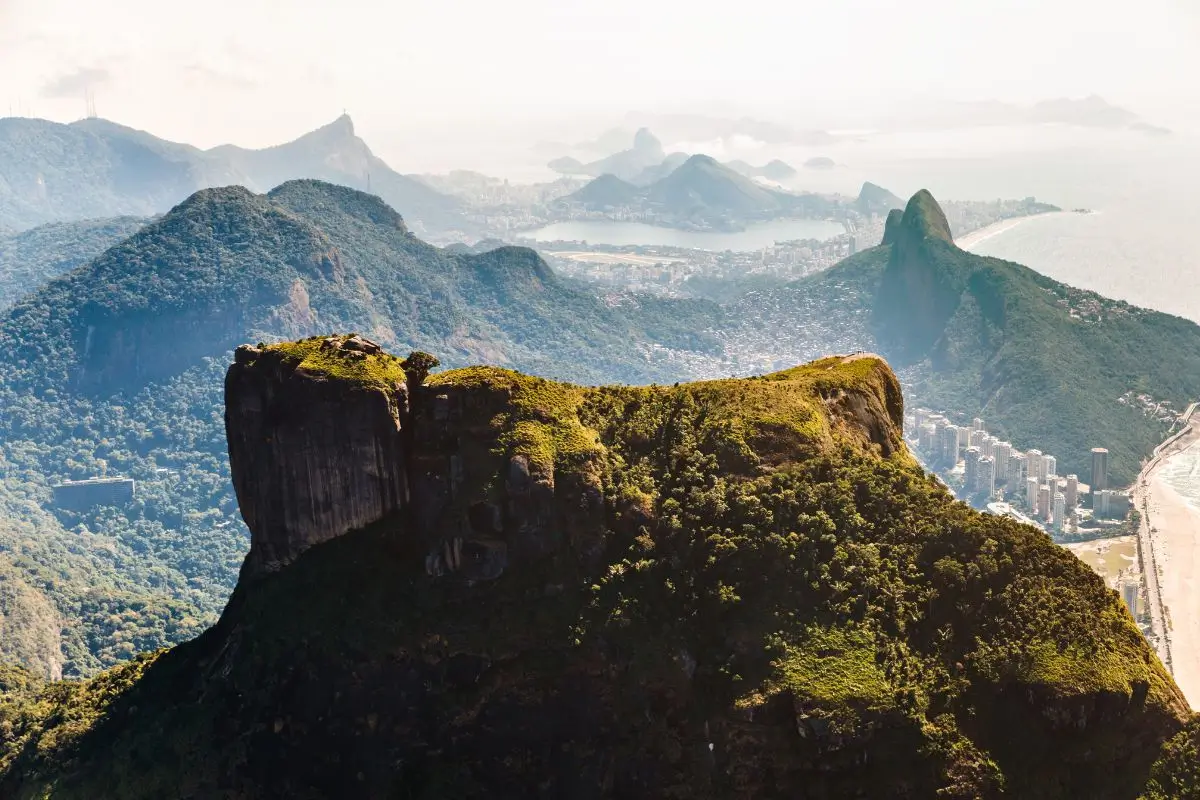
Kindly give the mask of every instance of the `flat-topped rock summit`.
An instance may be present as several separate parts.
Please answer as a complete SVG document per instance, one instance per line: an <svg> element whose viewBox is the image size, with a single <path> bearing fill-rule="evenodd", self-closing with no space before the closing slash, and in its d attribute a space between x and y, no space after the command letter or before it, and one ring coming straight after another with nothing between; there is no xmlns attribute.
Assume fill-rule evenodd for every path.
<svg viewBox="0 0 1200 800"><path fill-rule="evenodd" d="M776 467L839 443L887 456L901 452L902 401L899 386L880 357L866 354L837 357L754 381L722 381L653 389L586 389L489 367L444 372L413 388L413 358L401 360L360 335L317 337L280 345L239 347L226 377L226 424L232 476L242 513L253 535L248 567L252 573L277 570L314 545L391 517L414 521L428 551L424 563L429 574L444 574L477 563L479 577L498 577L510 553L525 559L558 548L558 534L547 530L557 522L569 524L581 558L602 545L603 481L610 454L582 412L600 400L643 394L654 399L703 397L740 428L748 448L760 450L742 468Z"/></svg>

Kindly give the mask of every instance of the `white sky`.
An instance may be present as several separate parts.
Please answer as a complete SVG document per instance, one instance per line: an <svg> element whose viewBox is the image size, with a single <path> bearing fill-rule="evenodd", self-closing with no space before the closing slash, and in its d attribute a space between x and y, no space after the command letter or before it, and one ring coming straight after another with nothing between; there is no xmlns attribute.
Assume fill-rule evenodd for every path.
<svg viewBox="0 0 1200 800"><path fill-rule="evenodd" d="M1021 101L1098 93L1158 124L1199 124L1200 2L1185 0L749 0L714 2L654 0L209 0L182 3L159 0L0 0L0 115L12 110L66 122L84 115L83 88L93 89L102 116L170 138L208 146L226 141L256 147L284 141L349 111L368 142L383 133L407 138L469 120L473 136L521 121L588 117L615 119L628 110L736 110L775 120L822 125L918 96Z"/></svg>

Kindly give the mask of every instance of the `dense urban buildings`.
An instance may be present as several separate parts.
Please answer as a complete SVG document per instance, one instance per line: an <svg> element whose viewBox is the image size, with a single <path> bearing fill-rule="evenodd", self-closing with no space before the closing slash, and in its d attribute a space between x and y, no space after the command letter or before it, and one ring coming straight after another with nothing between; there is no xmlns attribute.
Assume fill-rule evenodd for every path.
<svg viewBox="0 0 1200 800"><path fill-rule="evenodd" d="M1104 448L1093 448L1091 452L1092 458L1092 465L1091 488L1093 492L1106 489L1108 488L1107 476L1108 468L1108 450Z"/></svg>
<svg viewBox="0 0 1200 800"><path fill-rule="evenodd" d="M137 483L131 478L93 478L78 481L66 481L52 487L55 506L59 508L81 511L98 506L121 506L133 501Z"/></svg>
<svg viewBox="0 0 1200 800"><path fill-rule="evenodd" d="M1057 457L1035 448L1023 451L989 433L982 418L974 418L969 425L958 425L944 415L919 407L906 420L906 434L928 467L939 473L959 497L981 508L1012 515L1024 521L1041 525L1058 536L1086 536L1090 525L1111 525L1127 517L1131 508L1128 494L1107 488L1107 449L1095 448L1092 452L1093 480L1101 485L1084 486L1076 474L1057 475ZM1083 508L1080 495L1085 492L1093 499L1092 508Z"/></svg>

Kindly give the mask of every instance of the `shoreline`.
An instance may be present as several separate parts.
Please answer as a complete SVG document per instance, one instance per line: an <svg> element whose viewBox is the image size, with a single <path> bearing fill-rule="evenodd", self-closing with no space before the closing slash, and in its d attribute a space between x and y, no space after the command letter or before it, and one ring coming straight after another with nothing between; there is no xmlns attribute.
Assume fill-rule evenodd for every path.
<svg viewBox="0 0 1200 800"><path fill-rule="evenodd" d="M1200 617L1189 612L1200 574L1200 511L1164 479L1163 469L1174 457L1200 450L1200 424L1191 416L1196 407L1194 403L1189 409L1185 425L1157 448L1140 473L1132 491L1133 505L1142 514L1138 534L1138 554L1151 618L1152 644L1193 708L1200 707Z"/></svg>
<svg viewBox="0 0 1200 800"><path fill-rule="evenodd" d="M1009 218L992 223L984 227L970 232L955 240L954 244L963 250L969 251L985 241L1010 230L1029 220L1054 215L1075 214L1080 212L1062 210L1058 211L1049 211Z"/></svg>

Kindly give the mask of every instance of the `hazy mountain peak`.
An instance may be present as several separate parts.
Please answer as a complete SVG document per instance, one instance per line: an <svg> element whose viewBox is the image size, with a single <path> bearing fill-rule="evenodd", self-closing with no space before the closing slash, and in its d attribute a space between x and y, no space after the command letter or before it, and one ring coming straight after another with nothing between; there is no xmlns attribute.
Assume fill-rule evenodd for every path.
<svg viewBox="0 0 1200 800"><path fill-rule="evenodd" d="M900 225L904 212L899 209L891 209L888 213L885 224L884 234L881 245L889 245L894 243L899 235Z"/></svg>
<svg viewBox="0 0 1200 800"><path fill-rule="evenodd" d="M408 229L399 213L378 196L348 187L316 179L298 179L285 182L268 193L269 199L287 208L317 220L334 209L361 221L387 228L396 228L408 234Z"/></svg>
<svg viewBox="0 0 1200 800"><path fill-rule="evenodd" d="M663 153L660 140L647 128L643 127L637 131L634 137L633 150L648 153Z"/></svg>
<svg viewBox="0 0 1200 800"><path fill-rule="evenodd" d="M914 194L907 205L900 223L902 235L918 235L921 239L932 238L941 239L949 243L953 243L953 237L945 214L933 196L928 190L923 189Z"/></svg>
<svg viewBox="0 0 1200 800"><path fill-rule="evenodd" d="M870 182L864 182L860 191L857 202L860 211L870 214L887 212L894 209L904 209L905 203L901 198L885 188Z"/></svg>
<svg viewBox="0 0 1200 800"><path fill-rule="evenodd" d="M396 171L374 155L356 134L352 118L344 114L333 121L290 142L258 150L225 145L203 151L191 145L174 143L103 119L90 119L67 125L41 121L0 121L0 185L12 188L0 194L0 228L25 228L65 219L162 213L204 187L240 184L260 193L296 178L314 178L367 190L378 195L426 230L462 230L472 228L462 216L460 202ZM60 180L36 182L39 174L65 176Z"/></svg>
<svg viewBox="0 0 1200 800"><path fill-rule="evenodd" d="M294 142L313 141L320 141L324 143L339 142L363 142L356 135L353 122L349 114L343 114L333 121L310 132L300 137ZM367 149L364 141L362 144L363 150Z"/></svg>
<svg viewBox="0 0 1200 800"><path fill-rule="evenodd" d="M714 157L704 154L696 154L689 157L683 166L714 166L719 167L723 166Z"/></svg>

